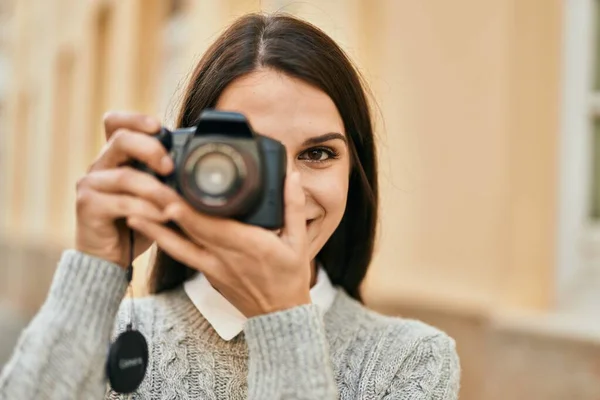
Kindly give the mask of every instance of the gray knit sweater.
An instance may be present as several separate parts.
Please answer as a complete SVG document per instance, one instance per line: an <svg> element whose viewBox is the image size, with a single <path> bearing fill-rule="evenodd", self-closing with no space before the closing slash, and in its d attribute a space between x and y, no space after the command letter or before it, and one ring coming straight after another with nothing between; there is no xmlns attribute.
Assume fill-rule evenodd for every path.
<svg viewBox="0 0 600 400"><path fill-rule="evenodd" d="M198 311L181 288L135 301L135 324L145 335L149 344L150 361L144 382L132 397L138 399L457 399L460 368L453 341L443 333L422 323L404 319L385 317L368 310L339 290L332 307L323 315L316 305L308 305L249 319L240 335L230 341L223 341ZM34 399L45 400L121 398L107 389L104 369L109 339L124 329L129 317L128 299L119 310L127 286L125 271L117 265L74 251L66 251L60 262L46 302L21 337L12 358L0 375L0 400Z"/></svg>

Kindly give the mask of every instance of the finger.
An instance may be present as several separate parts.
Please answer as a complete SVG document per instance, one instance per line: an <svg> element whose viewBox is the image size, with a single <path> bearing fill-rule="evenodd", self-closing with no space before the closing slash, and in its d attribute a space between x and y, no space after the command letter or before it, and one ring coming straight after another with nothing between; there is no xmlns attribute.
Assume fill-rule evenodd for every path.
<svg viewBox="0 0 600 400"><path fill-rule="evenodd" d="M258 235L263 234L257 227L251 226L232 219L219 218L200 213L187 204L184 200L170 204L165 210L165 214L168 219L175 222L187 236L196 242L205 246L214 251L225 250L242 250L255 242Z"/></svg>
<svg viewBox="0 0 600 400"><path fill-rule="evenodd" d="M180 235L174 231L162 225L142 217L131 217L127 219L127 223L131 228L156 242L156 244L176 260L184 264L205 274L209 277L214 276L213 272L219 268L220 262L218 258L207 250L200 247L188 239Z"/></svg>
<svg viewBox="0 0 600 400"><path fill-rule="evenodd" d="M158 132L160 129L160 122L155 118L144 114L131 112L110 111L103 115L103 119L106 139L108 141L113 135L120 128L152 134Z"/></svg>
<svg viewBox="0 0 600 400"><path fill-rule="evenodd" d="M296 250L300 250L304 247L306 240L305 198L300 181L300 174L297 172L292 172L286 179L284 191L284 227L281 233L280 237Z"/></svg>
<svg viewBox="0 0 600 400"><path fill-rule="evenodd" d="M92 166L91 170L108 169L117 167L134 159L139 161L145 164L157 172L164 175L170 173L173 168L173 162L166 150L159 141L148 135L123 129L119 129L113 136L97 160Z"/></svg>
<svg viewBox="0 0 600 400"><path fill-rule="evenodd" d="M86 185L95 190L106 193L121 194L126 194L142 198L150 201L162 209L166 207L170 204L181 200L180 196L172 189L159 181L156 177L129 167L121 167L119 168L107 169L90 172L83 179L82 185Z"/></svg>
<svg viewBox="0 0 600 400"><path fill-rule="evenodd" d="M120 194L108 194L96 191L90 188L78 191L77 200L77 213L80 220L86 220L90 221L104 219L114 219L125 218L131 216L141 216L159 222L166 222L166 218L162 210L152 203L141 198L133 196Z"/></svg>

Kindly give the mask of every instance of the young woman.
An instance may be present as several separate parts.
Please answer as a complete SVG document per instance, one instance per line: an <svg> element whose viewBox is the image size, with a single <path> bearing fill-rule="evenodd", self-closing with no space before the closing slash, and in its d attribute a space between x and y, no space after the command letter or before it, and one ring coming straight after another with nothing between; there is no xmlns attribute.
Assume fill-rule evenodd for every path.
<svg viewBox="0 0 600 400"><path fill-rule="evenodd" d="M118 309L127 288L126 267L129 262L129 228L136 232L134 255L139 255L155 242L159 248L151 278L152 296L135 301L135 327L143 333L149 344L149 362L144 381L132 397L154 399L457 399L460 370L453 340L443 333L420 322L381 316L362 306L359 289L372 257L378 206L376 155L369 106L358 74L340 48L320 30L295 18L281 15L247 15L236 22L210 47L193 72L178 119L178 127L193 127L204 108L240 112L247 117L255 131L284 143L288 159L284 193L285 205L284 229L274 232L230 219L221 219L195 211L180 196L152 176L126 166L131 159L143 162L159 174L169 174L174 167L164 148L150 135L159 131L160 123L144 115L110 112L104 119L108 143L78 185L76 246L62 255L47 301L24 333L0 379L0 399L85 399L120 398L106 385L105 368L108 342L129 323L129 303ZM181 229L173 231L165 221L174 221Z"/></svg>

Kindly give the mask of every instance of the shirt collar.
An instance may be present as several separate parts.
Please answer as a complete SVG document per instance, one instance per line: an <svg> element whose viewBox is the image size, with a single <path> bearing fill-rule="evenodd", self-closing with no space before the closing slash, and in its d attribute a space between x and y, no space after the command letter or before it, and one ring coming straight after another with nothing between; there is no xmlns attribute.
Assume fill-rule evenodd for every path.
<svg viewBox="0 0 600 400"><path fill-rule="evenodd" d="M198 273L184 283L184 289L191 301L224 341L228 341L232 339L242 331L247 318L211 285L207 278L203 274ZM312 303L318 305L322 312L326 312L332 305L336 295L336 291L323 268L319 266L318 270L316 284L311 288L310 293Z"/></svg>

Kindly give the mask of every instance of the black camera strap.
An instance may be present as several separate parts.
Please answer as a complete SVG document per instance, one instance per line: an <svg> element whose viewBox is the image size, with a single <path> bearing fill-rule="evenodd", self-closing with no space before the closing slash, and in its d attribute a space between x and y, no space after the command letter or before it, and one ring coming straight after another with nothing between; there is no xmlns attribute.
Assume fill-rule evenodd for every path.
<svg viewBox="0 0 600 400"><path fill-rule="evenodd" d="M106 373L111 387L115 392L123 394L132 393L139 387L143 380L146 372L148 361L148 346L145 337L137 330L133 328L134 308L133 289L131 283L133 275L134 247L134 231L130 229L129 234L129 264L127 270L128 287L131 307L130 310L130 319L125 331L121 333L110 347L106 367Z"/></svg>

